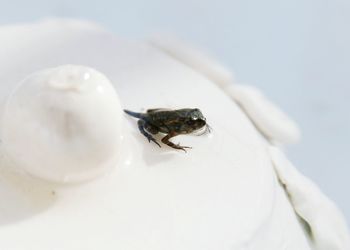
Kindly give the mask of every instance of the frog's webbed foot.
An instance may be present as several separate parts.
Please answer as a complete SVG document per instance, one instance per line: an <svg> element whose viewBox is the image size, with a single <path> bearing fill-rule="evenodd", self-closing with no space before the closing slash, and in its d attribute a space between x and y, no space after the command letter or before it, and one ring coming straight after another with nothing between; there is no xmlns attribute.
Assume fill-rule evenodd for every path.
<svg viewBox="0 0 350 250"><path fill-rule="evenodd" d="M185 148L190 149L193 147L184 146L180 146L179 144L174 144L173 142L169 141L169 139L177 135L176 133L171 133L169 134L164 137L163 137L161 141L165 144L175 149L184 150L182 151L187 152Z"/></svg>
<svg viewBox="0 0 350 250"><path fill-rule="evenodd" d="M149 124L147 123L143 120L138 120L138 126L139 130L148 140L150 142L152 141L160 147L162 146L153 138L153 136L146 132L145 128L148 128ZM151 132L155 132L154 130Z"/></svg>

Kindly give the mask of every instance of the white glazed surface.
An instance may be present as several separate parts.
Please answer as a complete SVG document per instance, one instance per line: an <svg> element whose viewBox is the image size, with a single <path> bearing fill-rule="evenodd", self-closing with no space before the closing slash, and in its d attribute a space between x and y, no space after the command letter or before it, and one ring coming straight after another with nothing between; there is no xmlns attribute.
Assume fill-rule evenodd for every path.
<svg viewBox="0 0 350 250"><path fill-rule="evenodd" d="M122 156L114 170L105 176L80 186L61 187L24 176L19 176L11 172L11 163L2 158L0 182L0 199L8 202L0 204L0 249L39 250L43 249L88 250L102 249L149 250L166 249L197 250L209 249L216 250L263 249L270 250L291 249L309 250L306 238L287 199L276 179L266 147L266 142L239 107L216 86L198 73L146 44L124 41L94 26L74 21L49 21L44 23L0 28L0 38L5 40L0 50L0 63L4 71L0 73L2 104L17 83L27 75L41 69L69 63L80 64L95 68L107 75L115 86L123 107L136 111L153 107L200 107L213 129L212 134L205 136L181 136L174 138L175 142L194 147L187 154L175 151L164 146L160 149L155 145L148 143L137 130L136 121L128 117L124 119L124 140Z"/></svg>
<svg viewBox="0 0 350 250"><path fill-rule="evenodd" d="M278 144L282 144L294 142L299 138L300 133L296 124L276 106L270 101L257 89L252 86L233 84L233 79L227 77L227 70L222 66L194 48L176 39L170 40L161 36L151 43L161 49L176 59L184 63L209 78L223 89L227 95L233 98L241 107L249 117L256 127L271 143ZM336 250L350 249L350 235L344 217L331 200L323 194L313 182L301 174L287 159L278 147L270 146L268 150L279 181L283 184L284 190L287 194L294 211L297 213L307 229L306 235L310 235L310 243L316 250ZM265 231L257 236L265 241L256 243L256 240L252 240L250 246L255 246L261 249L268 246L272 249L275 247L284 249L291 247L290 242L297 244L302 242L297 240L289 241L280 241L285 237L281 237L278 232L268 229L277 220L286 220L289 218L285 213L288 209L281 209L282 203L278 203L278 209L273 209L274 213L269 218L260 228ZM293 249L300 249L301 246L294 245ZM278 244L272 245L273 241ZM277 197L282 192L278 192ZM284 217L280 215L284 213Z"/></svg>
<svg viewBox="0 0 350 250"><path fill-rule="evenodd" d="M316 250L329 250L327 249L337 250L350 249L350 237L348 228L346 224L345 219L334 203L320 191L318 187L314 183L297 171L297 169L288 160L281 150L275 147L271 147L269 149L272 161L279 179L284 186L292 204L297 214L307 223L312 235L312 242Z"/></svg>
<svg viewBox="0 0 350 250"><path fill-rule="evenodd" d="M153 45L161 49L176 59L184 63L209 78L223 89L227 95L233 98L241 107L249 117L256 127L271 143L278 144L282 144L295 142L299 138L300 134L298 127L288 116L270 101L257 89L251 86L234 83L232 77L228 77L227 71L223 66L212 60L202 53L183 42L176 39L170 40L166 37L159 36L156 40L151 41ZM269 151L278 179L283 185L284 190L288 195L289 200L295 211L300 217L307 229L306 234L311 236L310 243L316 250L337 250L350 249L350 235L344 217L330 199L324 195L312 181L302 175L287 159L279 148L270 146ZM273 232L273 241L270 239L272 231L267 229L276 219L282 212L286 212L287 208L282 210L280 205L278 209L274 209L273 215L260 227L267 233L261 233L257 236L266 241L265 245L260 242L255 246L262 248L267 245L271 248L274 248L271 242L276 242L276 239L283 239L283 237L279 237L277 232ZM287 242L277 240L276 246L284 249L292 246ZM286 220L289 216L283 216L276 220ZM301 247L296 245L293 247L298 250ZM252 241L253 247L257 240ZM300 243L297 239L294 243Z"/></svg>
<svg viewBox="0 0 350 250"><path fill-rule="evenodd" d="M102 74L90 68L76 65L66 65L55 68L47 69L33 74L23 80L13 93L8 97L3 117L1 136L3 149L19 169L31 175L39 177L49 181L62 182L73 182L87 180L103 173L115 166L121 142L122 111L115 91L109 80Z"/></svg>

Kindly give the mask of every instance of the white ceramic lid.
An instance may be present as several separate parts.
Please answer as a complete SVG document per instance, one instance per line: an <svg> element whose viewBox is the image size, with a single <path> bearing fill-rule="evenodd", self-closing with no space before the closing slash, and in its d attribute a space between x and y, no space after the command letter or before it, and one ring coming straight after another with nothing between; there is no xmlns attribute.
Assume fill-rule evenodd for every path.
<svg viewBox="0 0 350 250"><path fill-rule="evenodd" d="M125 116L123 127L124 144L120 161L112 172L89 183L71 186L59 186L24 176L20 176L11 172L11 164L3 160L0 178L0 249L44 250L48 249L83 250L96 249L152 250L177 249L185 250L208 249L246 249L247 244L254 240L274 212L279 209L274 202L276 190L278 186L269 157L265 150L266 142L239 107L214 84L193 70L145 43L123 40L89 23L69 20L51 20L34 24L0 27L0 81L1 107L16 84L29 74L38 70L65 64L78 64L95 68L106 75L114 85L123 107L135 111L161 107L170 108L198 107L202 110L213 130L211 134L203 136L177 136L172 141L194 147L186 153L176 151L165 146L161 148L148 142L138 131L135 119ZM291 233L300 230L290 210L287 215L294 224ZM288 206L285 199L283 207Z"/></svg>

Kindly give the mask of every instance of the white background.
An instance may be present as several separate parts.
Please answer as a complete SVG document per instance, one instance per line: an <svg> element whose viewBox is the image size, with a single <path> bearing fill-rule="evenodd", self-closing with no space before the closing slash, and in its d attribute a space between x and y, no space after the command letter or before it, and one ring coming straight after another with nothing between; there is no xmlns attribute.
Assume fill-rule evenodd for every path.
<svg viewBox="0 0 350 250"><path fill-rule="evenodd" d="M90 1L86 0L71 1L65 0L0 0L0 24L30 21L52 16L82 18L96 21L121 36L141 39L159 31L176 34L181 37L205 48L235 72L238 81L255 85L264 91L267 96L280 106L300 124L303 134L303 139L299 144L289 147L289 156L302 172L314 180L339 206L350 220L350 111L350 0L297 0L289 1L267 0L175 0L171 1L159 0Z"/></svg>

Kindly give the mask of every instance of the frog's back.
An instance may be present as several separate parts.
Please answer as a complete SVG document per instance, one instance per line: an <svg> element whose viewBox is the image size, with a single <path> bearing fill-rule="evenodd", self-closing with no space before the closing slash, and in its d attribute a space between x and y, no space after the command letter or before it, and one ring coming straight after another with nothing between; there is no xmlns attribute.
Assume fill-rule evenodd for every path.
<svg viewBox="0 0 350 250"><path fill-rule="evenodd" d="M168 133L173 132L182 133L182 130L185 130L184 125L184 124L188 118L187 114L191 110L189 109L168 110L164 109L157 109L146 112L148 113L147 117L145 120L154 126L158 128L160 132L164 133Z"/></svg>

